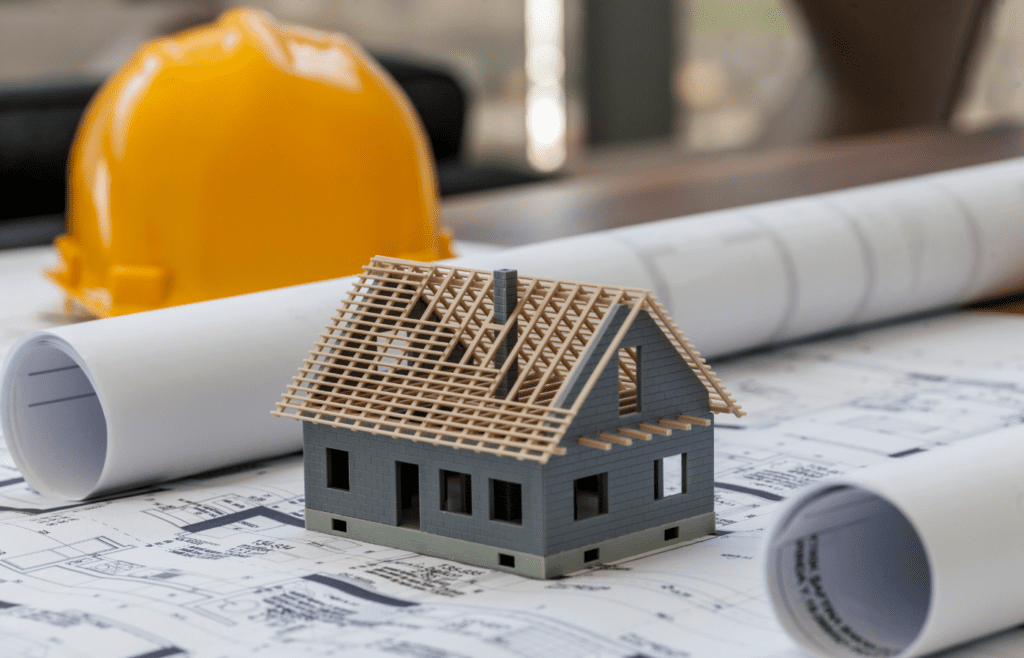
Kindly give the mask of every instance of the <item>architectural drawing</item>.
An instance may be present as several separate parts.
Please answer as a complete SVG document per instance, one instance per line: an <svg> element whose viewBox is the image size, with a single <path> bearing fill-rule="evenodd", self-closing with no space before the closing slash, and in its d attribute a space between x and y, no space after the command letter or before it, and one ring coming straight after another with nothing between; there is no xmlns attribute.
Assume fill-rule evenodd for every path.
<svg viewBox="0 0 1024 658"><path fill-rule="evenodd" d="M570 579L540 581L302 529L305 505L300 457L287 457L103 500L74 504L48 502L26 488L0 442L0 652L4 657L133 658L310 655L549 656L554 645L565 655L666 658L793 658L799 654L773 618L763 594L757 560L762 532L776 503L805 482L887 460L903 459L1000 428L1024 425L1024 319L969 312L890 327L714 364L750 415L716 424L715 494L719 533L670 551L610 565ZM1024 653L1024 630L956 650L948 658L1017 658Z"/></svg>

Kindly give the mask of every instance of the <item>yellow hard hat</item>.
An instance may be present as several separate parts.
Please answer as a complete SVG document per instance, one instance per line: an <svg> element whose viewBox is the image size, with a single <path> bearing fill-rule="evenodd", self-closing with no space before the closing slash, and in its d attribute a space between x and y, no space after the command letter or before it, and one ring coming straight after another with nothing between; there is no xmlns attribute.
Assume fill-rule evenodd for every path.
<svg viewBox="0 0 1024 658"><path fill-rule="evenodd" d="M96 94L79 128L69 160L68 234L54 241L62 261L47 274L66 291L68 301L97 316L117 315L352 274L377 253L421 261L450 257L450 235L439 229L436 178L428 142L415 110L395 82L355 44L342 37L278 23L261 11L237 9L226 12L217 23L147 44Z"/></svg>

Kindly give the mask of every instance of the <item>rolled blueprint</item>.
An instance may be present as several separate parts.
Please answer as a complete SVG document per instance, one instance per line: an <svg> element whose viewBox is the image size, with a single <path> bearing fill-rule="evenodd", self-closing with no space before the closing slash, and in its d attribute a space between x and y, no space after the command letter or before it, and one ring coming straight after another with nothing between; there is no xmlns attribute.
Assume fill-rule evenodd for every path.
<svg viewBox="0 0 1024 658"><path fill-rule="evenodd" d="M108 491L184 476L213 468L297 450L302 442L294 424L269 417L270 405L302 358L317 336L319 324L329 317L346 284L342 279L54 328L25 335L9 351L0 388L4 433L9 449L27 484L49 498L77 500Z"/></svg>
<svg viewBox="0 0 1024 658"><path fill-rule="evenodd" d="M988 298L1024 288L1024 159L1002 162L854 189L640 225L454 260L459 265L484 269L515 267L525 275L652 289L706 356L715 356L892 317ZM271 417L269 412L351 284L347 278L45 330L26 335L9 351L0 380L0 417L9 449L28 483L46 496L76 500L301 448L300 424Z"/></svg>
<svg viewBox="0 0 1024 658"><path fill-rule="evenodd" d="M1024 437L1017 427L816 483L783 505L765 542L765 574L771 605L790 636L810 653L822 657L898 656L904 658L926 655L1024 622L1024 491L1021 467L1024 462Z"/></svg>

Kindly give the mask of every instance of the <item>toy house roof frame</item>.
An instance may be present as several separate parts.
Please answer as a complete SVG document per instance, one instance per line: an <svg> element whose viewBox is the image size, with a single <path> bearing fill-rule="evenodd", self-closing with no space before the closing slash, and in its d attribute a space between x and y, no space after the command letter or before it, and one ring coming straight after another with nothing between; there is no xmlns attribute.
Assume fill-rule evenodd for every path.
<svg viewBox="0 0 1024 658"><path fill-rule="evenodd" d="M563 455L565 435L603 369L614 358L620 358L620 389L636 386L635 365L619 357L618 344L640 312L646 310L708 392L712 412L745 414L650 290L512 276L511 304L495 303L494 286L503 274L430 263L375 257L361 275L302 365L273 414L315 423L546 464L553 455ZM672 428L687 429L700 418L660 418L655 424L572 438L584 446L606 451ZM574 386L581 366L590 358L595 337L620 304L629 313L583 387Z"/></svg>

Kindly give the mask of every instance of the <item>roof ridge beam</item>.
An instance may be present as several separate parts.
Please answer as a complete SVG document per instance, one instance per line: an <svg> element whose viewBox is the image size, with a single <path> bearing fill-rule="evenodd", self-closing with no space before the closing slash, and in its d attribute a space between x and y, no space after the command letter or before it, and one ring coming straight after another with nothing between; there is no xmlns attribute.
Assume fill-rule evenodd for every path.
<svg viewBox="0 0 1024 658"><path fill-rule="evenodd" d="M581 391L571 409L574 414L578 413L583 403L589 395L611 358L617 351L617 347L621 342L637 316L650 292L645 291L637 300L636 299L632 308L595 368L589 379Z"/></svg>

